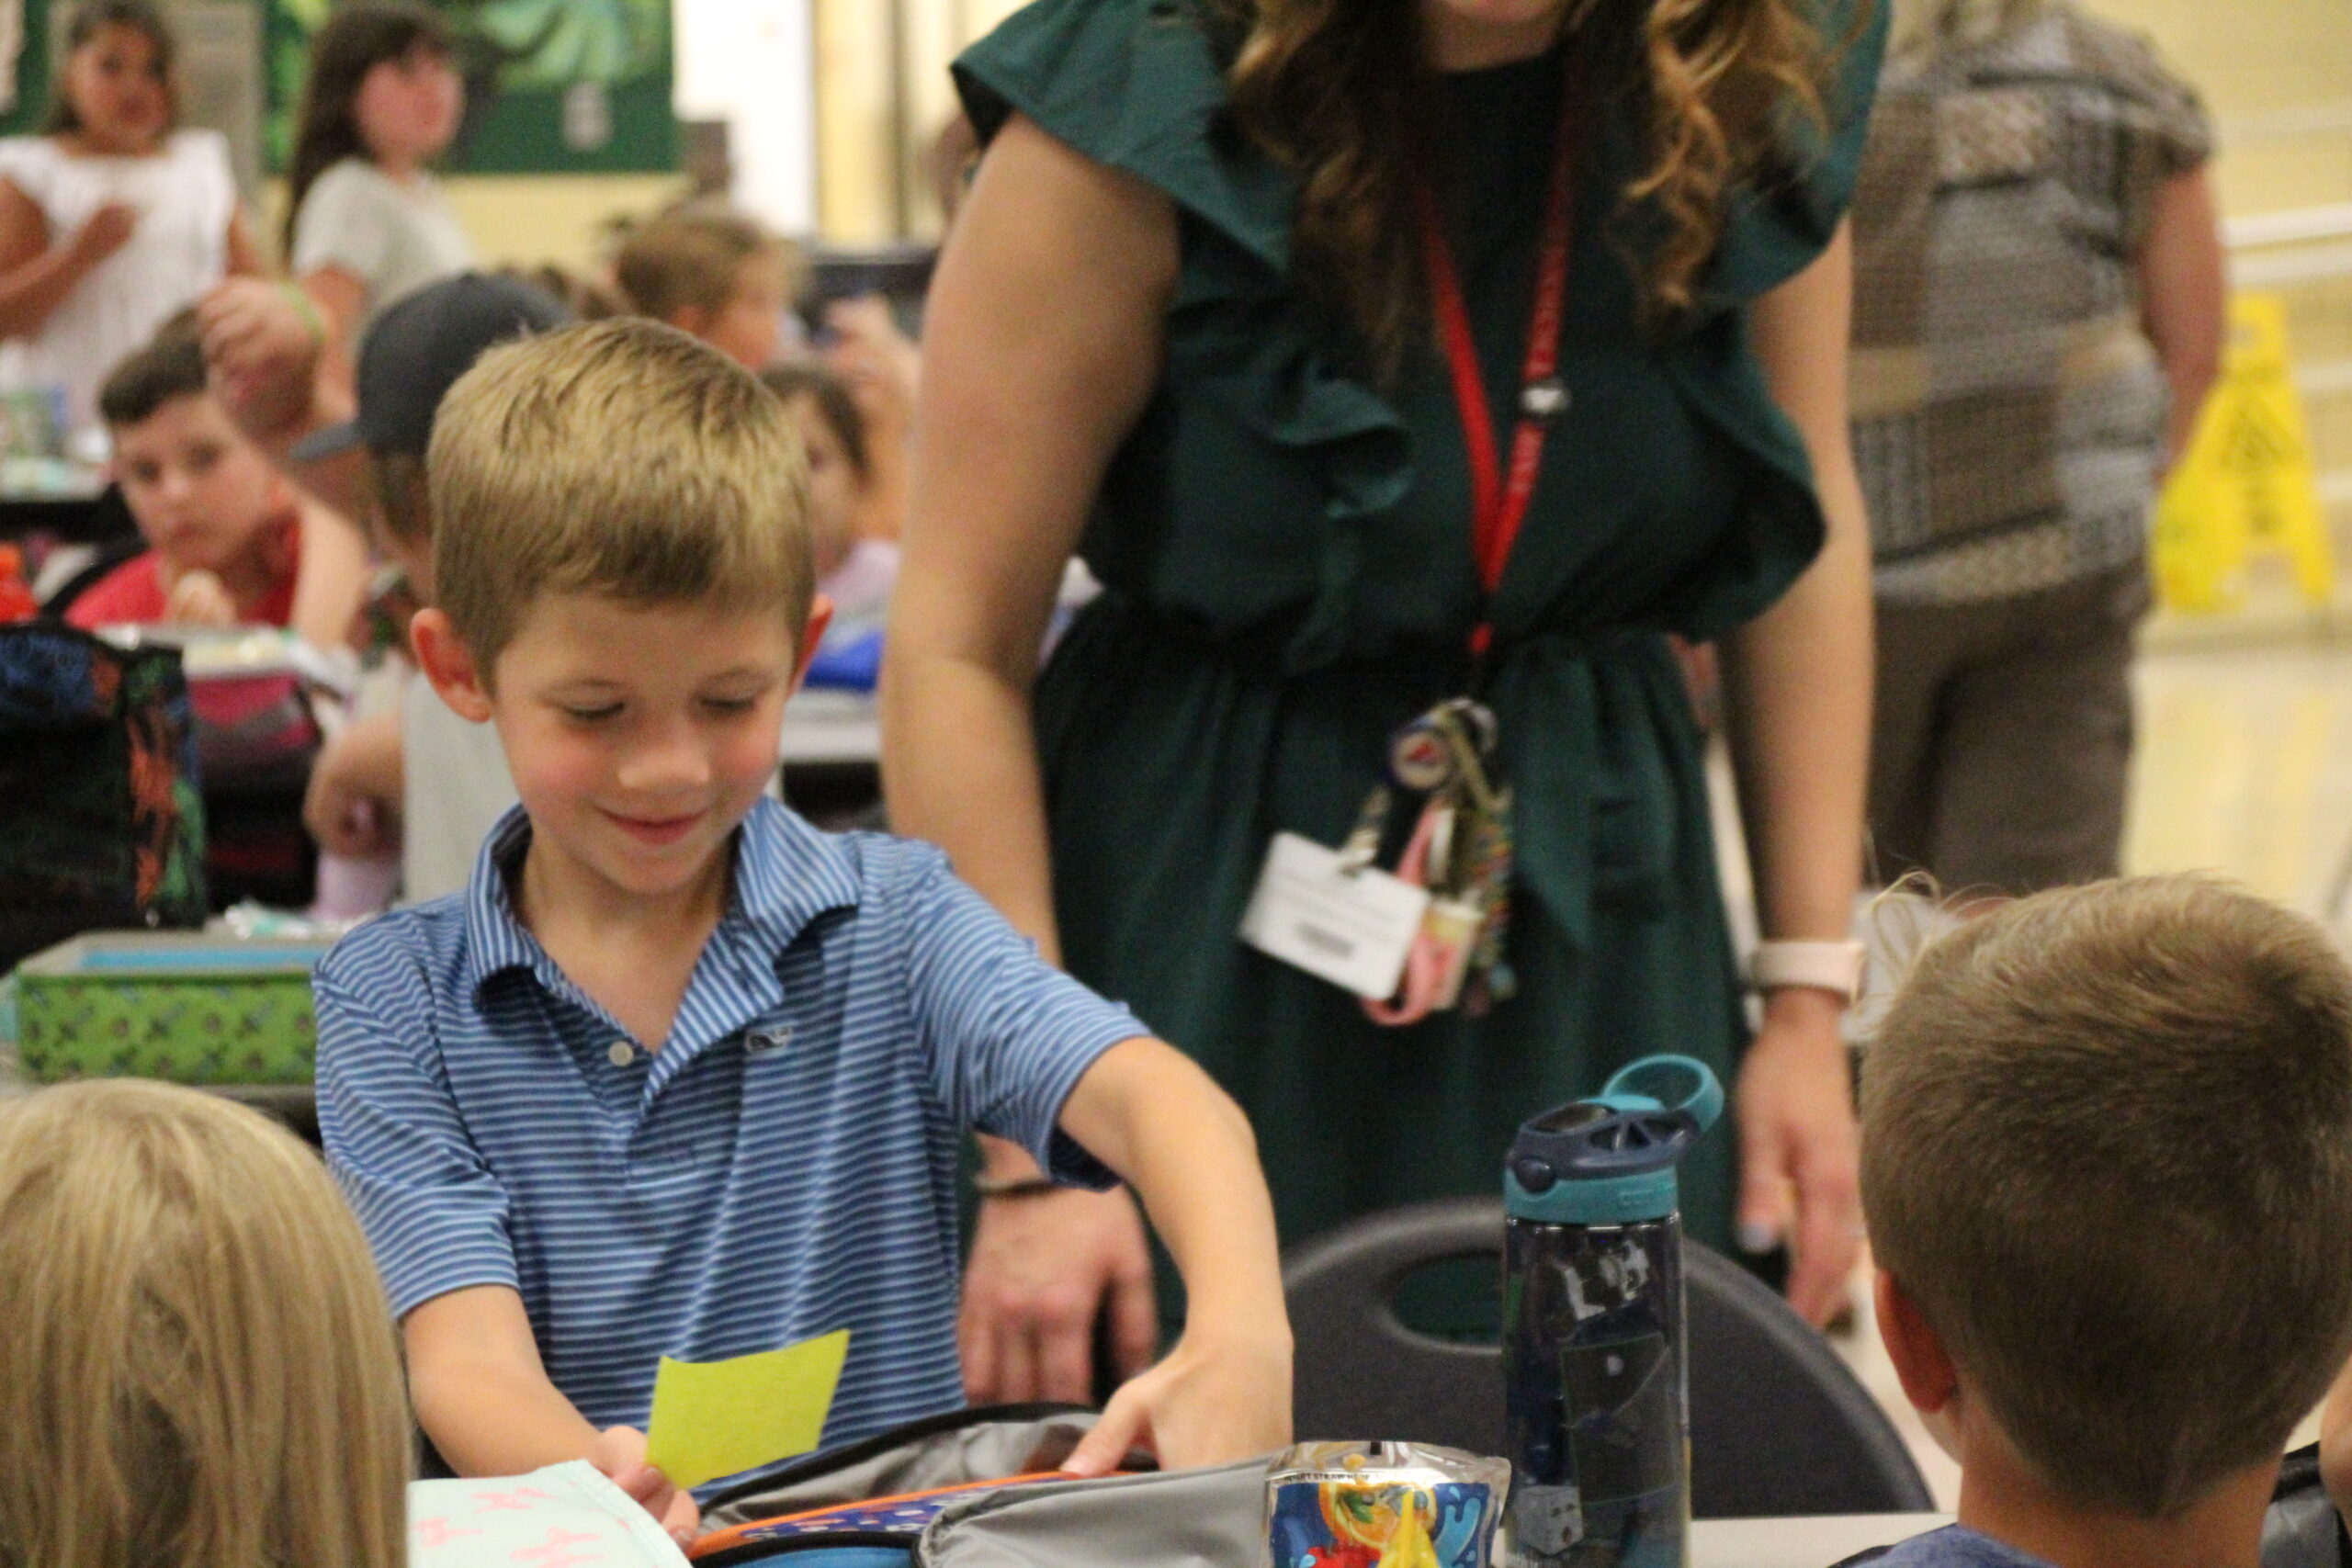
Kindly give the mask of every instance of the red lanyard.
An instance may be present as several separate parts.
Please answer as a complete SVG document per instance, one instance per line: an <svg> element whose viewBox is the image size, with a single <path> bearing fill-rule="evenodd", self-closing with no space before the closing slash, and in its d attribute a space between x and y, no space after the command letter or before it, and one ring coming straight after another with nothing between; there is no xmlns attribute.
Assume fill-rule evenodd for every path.
<svg viewBox="0 0 2352 1568"><path fill-rule="evenodd" d="M1558 342L1570 272L1576 189L1574 125L1578 96L1571 86L1564 100L1550 184L1521 389L1520 410L1507 471L1502 466L1468 311L1434 196L1425 182L1417 186L1419 216L1435 314L1442 335L1471 470L1473 500L1473 545L1480 579L1489 604L1498 590L1535 487L1547 428L1566 405L1566 394L1557 376ZM1484 616L1473 632L1472 651L1483 655L1491 642L1492 626Z"/></svg>

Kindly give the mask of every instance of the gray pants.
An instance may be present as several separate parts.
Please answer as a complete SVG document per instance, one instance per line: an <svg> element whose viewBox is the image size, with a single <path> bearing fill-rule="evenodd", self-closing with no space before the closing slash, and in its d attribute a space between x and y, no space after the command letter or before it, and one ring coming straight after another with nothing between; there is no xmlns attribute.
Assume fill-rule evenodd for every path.
<svg viewBox="0 0 2352 1568"><path fill-rule="evenodd" d="M1945 893L2022 894L2118 874L2133 727L2129 675L2135 627L2151 600L2144 568L2135 566L2042 592L1959 605L1880 604L1877 608L1877 682L1868 809L1873 879L1886 883L1914 870L1928 872Z"/></svg>

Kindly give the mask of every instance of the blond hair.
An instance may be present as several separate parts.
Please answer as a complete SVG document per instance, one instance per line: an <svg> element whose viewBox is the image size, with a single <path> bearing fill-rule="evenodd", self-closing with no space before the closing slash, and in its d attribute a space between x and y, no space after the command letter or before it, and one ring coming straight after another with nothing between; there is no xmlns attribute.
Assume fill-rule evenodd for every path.
<svg viewBox="0 0 2352 1568"><path fill-rule="evenodd" d="M406 1555L405 1497L413 1439L390 1313L362 1234L316 1156L257 1113L193 1090L129 1079L54 1087L0 1105L0 1564L18 1568L252 1568L264 1563L398 1568Z"/></svg>
<svg viewBox="0 0 2352 1568"><path fill-rule="evenodd" d="M450 390L439 409L427 457L436 598L486 675L534 601L545 593L594 592L642 605L698 602L727 610L774 608L797 637L807 622L813 589L804 458L785 406L752 374L680 331L642 319L618 319L572 327L488 351Z"/></svg>
<svg viewBox="0 0 2352 1568"><path fill-rule="evenodd" d="M797 254L785 242L745 215L722 207L687 206L659 216L630 231L614 258L614 281L636 311L665 321L686 307L714 312L723 310L735 294L746 265L763 259L773 265L780 286L790 293L796 282Z"/></svg>
<svg viewBox="0 0 2352 1568"><path fill-rule="evenodd" d="M1875 1255L1925 1314L1987 1412L2043 1482L2075 1503L2154 1518L2175 1516L2234 1472L2275 1457L2352 1350L2352 973L2317 926L2260 899L2196 877L2168 875L2052 890L1966 922L1925 948L1890 1008L1864 1066L1862 1185Z"/></svg>

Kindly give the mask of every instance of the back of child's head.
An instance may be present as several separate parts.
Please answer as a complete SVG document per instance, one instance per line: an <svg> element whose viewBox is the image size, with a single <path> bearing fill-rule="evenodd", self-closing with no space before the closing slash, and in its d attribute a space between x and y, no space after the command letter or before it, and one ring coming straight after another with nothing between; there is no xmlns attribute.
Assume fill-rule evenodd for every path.
<svg viewBox="0 0 2352 1568"><path fill-rule="evenodd" d="M55 1087L0 1104L0 1566L22 1568L250 1568L265 1563L392 1568L405 1560L404 1496L413 1441L390 1316L362 1235L317 1156L256 1112L193 1090L130 1079Z"/></svg>
<svg viewBox="0 0 2352 1568"><path fill-rule="evenodd" d="M358 120L356 103L363 82L378 64L402 60L420 51L446 58L453 56L457 42L446 21L427 6L375 0L334 6L311 40L304 85L297 117L294 144L288 164L288 202L283 238L286 254L293 254L295 228L304 200L319 176L342 159L370 156Z"/></svg>
<svg viewBox="0 0 2352 1568"><path fill-rule="evenodd" d="M44 135L69 135L84 129L68 88L68 72L62 68L81 48L96 42L107 28L125 28L144 35L153 48L154 66L162 74L168 117L166 129L176 122L178 112L175 71L177 46L175 35L159 8L150 0L85 0L73 13L64 29L62 52L58 57L61 68L53 71L51 96L40 128Z"/></svg>
<svg viewBox="0 0 2352 1568"><path fill-rule="evenodd" d="M845 378L819 359L797 358L780 362L761 371L761 379L790 408L797 399L807 398L823 420L841 448L858 484L865 485L874 477L865 417Z"/></svg>
<svg viewBox="0 0 2352 1568"><path fill-rule="evenodd" d="M775 609L797 637L806 623L813 592L803 462L783 406L752 374L684 333L650 321L628 317L577 326L491 350L447 394L435 425L427 460L439 604L487 673L536 600L549 593L595 592L641 605L691 603L726 610Z"/></svg>
<svg viewBox="0 0 2352 1568"><path fill-rule="evenodd" d="M98 407L105 423L117 430L144 423L167 403L178 399L208 395L209 386L206 363L192 312L183 312L165 324L147 344L126 356L110 371L98 394Z"/></svg>
<svg viewBox="0 0 2352 1568"><path fill-rule="evenodd" d="M2245 1468L2274 1459L2352 1350L2352 973L2318 927L2262 900L2192 876L2132 879L2043 893L1969 921L1925 948L1894 1000L1864 1064L1862 1182L1873 1251L1942 1341L1967 1386L2037 1476L2074 1504L2154 1518L2172 1516Z"/></svg>
<svg viewBox="0 0 2352 1568"><path fill-rule="evenodd" d="M357 409L352 422L298 445L296 457L314 459L356 445L367 448L381 542L405 556L429 554L433 528L424 472L425 455L442 399L489 346L526 334L571 323L574 316L564 302L530 279L503 272L492 274L465 273L420 288L390 306L371 324L361 344L355 378Z"/></svg>
<svg viewBox="0 0 2352 1568"><path fill-rule="evenodd" d="M631 231L613 260L614 279L635 310L657 320L670 321L682 310L720 311L738 290L746 266L756 261L774 266L780 288L790 288L793 254L785 243L747 215L721 206L695 204L667 211Z"/></svg>

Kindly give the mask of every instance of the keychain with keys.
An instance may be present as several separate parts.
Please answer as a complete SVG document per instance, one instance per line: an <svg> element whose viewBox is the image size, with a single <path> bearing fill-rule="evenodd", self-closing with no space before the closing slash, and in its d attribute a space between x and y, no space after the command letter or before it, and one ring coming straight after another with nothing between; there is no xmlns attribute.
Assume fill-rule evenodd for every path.
<svg viewBox="0 0 2352 1568"><path fill-rule="evenodd" d="M1276 831L1241 923L1240 939L1265 954L1357 994L1375 1022L1402 1026L1459 1004L1476 1013L1515 991L1505 953L1513 861L1510 791L1493 783L1498 721L1485 705L1465 695L1442 702L1391 737L1385 780L1371 790L1343 846L1334 850L1294 831ZM1559 355L1573 254L1578 164L1576 131L1585 96L1574 82L1563 100L1544 211L1524 356L1508 449L1498 438L1478 347L1436 194L1425 180L1414 182L1416 218L1470 471L1470 553L1485 604L1467 638L1474 669L1482 674L1498 654L1496 619L1507 566L1535 492L1545 441L1575 406ZM1375 866L1397 792L1421 798L1421 811L1394 874Z"/></svg>
<svg viewBox="0 0 2352 1568"><path fill-rule="evenodd" d="M1396 873L1403 881L1428 888L1431 899L1407 958L1399 994L1389 999L1365 1001L1366 1015L1385 1025L1403 1026L1462 1003L1465 991L1476 1012L1511 993L1511 977L1501 959L1511 863L1509 790L1494 787L1487 775L1497 728L1491 711L1471 699L1452 699L1399 730L1390 742L1390 776L1397 786L1426 795L1422 811ZM1385 822L1388 786L1376 787L1350 845L1362 844L1376 802Z"/></svg>

